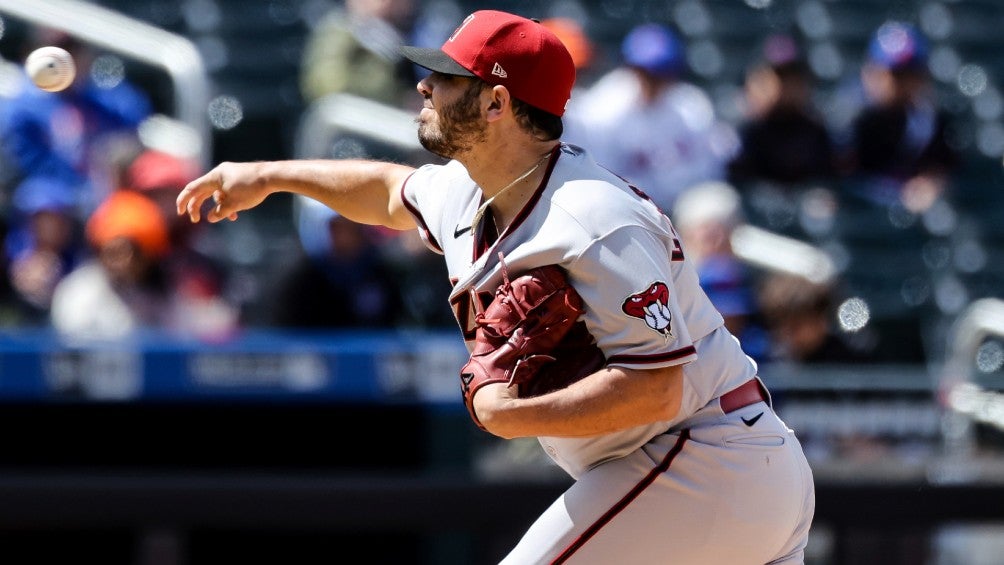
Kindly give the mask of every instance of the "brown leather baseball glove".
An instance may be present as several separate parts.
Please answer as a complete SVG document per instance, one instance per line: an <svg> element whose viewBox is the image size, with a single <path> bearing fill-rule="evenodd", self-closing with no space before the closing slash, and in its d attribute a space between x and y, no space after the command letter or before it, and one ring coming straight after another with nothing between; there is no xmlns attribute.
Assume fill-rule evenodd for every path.
<svg viewBox="0 0 1004 565"><path fill-rule="evenodd" d="M510 386L518 386L518 396L525 397L539 395L567 386L602 367L606 360L583 322L578 319L584 311L582 299L569 283L563 270L555 265L534 268L510 281L504 262L502 266L503 284L496 290L494 300L484 311L477 314L476 342L469 359L460 372L464 401L474 422L484 430L474 411L472 401L475 393L485 384L505 381Z"/></svg>

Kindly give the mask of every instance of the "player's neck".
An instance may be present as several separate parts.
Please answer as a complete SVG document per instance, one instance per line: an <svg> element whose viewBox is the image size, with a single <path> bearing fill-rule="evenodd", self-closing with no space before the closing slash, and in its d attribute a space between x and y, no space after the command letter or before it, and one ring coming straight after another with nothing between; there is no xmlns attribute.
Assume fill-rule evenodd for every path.
<svg viewBox="0 0 1004 565"><path fill-rule="evenodd" d="M509 190L534 177L543 167L540 163L545 160L556 143L552 142L488 147L477 156L472 155L465 159L461 159L473 180L480 186L487 199Z"/></svg>
<svg viewBox="0 0 1004 565"><path fill-rule="evenodd" d="M483 190L483 203L474 219L475 224L480 220L483 213L490 207L502 226L508 223L508 219L520 209L528 196L542 181L547 169L546 164L554 146L554 141L547 145L535 145L531 148L525 148L508 158L504 155L496 155L496 159L486 161L481 169L469 170L472 177Z"/></svg>

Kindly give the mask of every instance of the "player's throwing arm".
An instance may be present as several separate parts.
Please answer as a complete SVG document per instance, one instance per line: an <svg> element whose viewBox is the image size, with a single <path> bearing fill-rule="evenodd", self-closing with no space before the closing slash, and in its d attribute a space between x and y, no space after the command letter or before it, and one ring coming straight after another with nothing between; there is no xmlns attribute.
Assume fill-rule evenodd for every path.
<svg viewBox="0 0 1004 565"><path fill-rule="evenodd" d="M205 209L205 220L215 223L224 219L237 220L238 213L258 206L270 195L277 192L291 192L315 199L351 220L362 223L380 225L401 230L415 228L414 218L406 211L400 198L400 188L407 177L414 169L406 165L360 160L293 160L287 161L238 163L225 162L188 184L176 199L178 215L188 215L192 222L201 221ZM205 205L211 198L211 205L207 211Z"/></svg>

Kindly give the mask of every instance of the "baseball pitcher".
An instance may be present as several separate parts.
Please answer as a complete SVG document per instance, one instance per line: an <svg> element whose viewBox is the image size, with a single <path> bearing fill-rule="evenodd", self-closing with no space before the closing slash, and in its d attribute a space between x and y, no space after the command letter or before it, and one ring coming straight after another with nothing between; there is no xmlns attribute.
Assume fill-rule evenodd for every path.
<svg viewBox="0 0 1004 565"><path fill-rule="evenodd" d="M198 221L233 220L275 192L288 191L316 199L353 221L419 231L428 248L444 257L453 286L450 301L471 354L457 380L474 425L503 438L536 437L546 454L576 481L534 522L502 563L757 565L802 563L814 510L813 477L796 436L774 412L756 367L706 296L669 219L643 191L597 164L583 148L561 142L562 116L576 77L571 57L558 38L534 20L487 9L469 15L439 49L403 48L405 57L433 72L416 86L425 103L417 119L419 138L425 148L451 160L445 165L408 166L365 160L309 160L221 164L186 187L178 197L178 212Z"/></svg>

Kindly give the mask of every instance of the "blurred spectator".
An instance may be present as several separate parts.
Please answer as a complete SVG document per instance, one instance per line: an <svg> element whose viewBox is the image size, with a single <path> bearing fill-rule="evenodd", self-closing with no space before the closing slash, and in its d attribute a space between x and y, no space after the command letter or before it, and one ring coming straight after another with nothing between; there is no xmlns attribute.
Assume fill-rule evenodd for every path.
<svg viewBox="0 0 1004 565"><path fill-rule="evenodd" d="M683 192L676 201L672 212L674 225L679 233L685 255L695 264L701 285L711 301L724 317L727 329L741 341L747 354L759 361L766 352L767 338L757 316L757 308L752 290L753 275L748 268L733 252L731 238L732 231L744 222L740 194L734 187L724 181L709 181L695 186Z"/></svg>
<svg viewBox="0 0 1004 565"><path fill-rule="evenodd" d="M152 107L147 95L120 76L96 73L93 65L98 54L92 47L63 32L39 28L24 54L42 44L63 47L73 55L77 69L76 79L68 89L55 94L37 89L24 75L19 93L11 97L0 109L0 139L8 160L18 169L12 175L14 184L30 177L39 176L61 182L74 191L81 221L116 186L111 171L115 166L108 157L121 155L121 144L137 144L137 129L140 123L150 115Z"/></svg>
<svg viewBox="0 0 1004 565"><path fill-rule="evenodd" d="M194 321L203 316L209 317L205 323L207 327L235 325L239 316L238 309L226 296L229 274L211 254L203 249L212 246L211 226L203 223L195 224L176 213L176 197L183 187L200 174L200 166L197 162L157 150L147 149L134 159L123 175L120 189L136 191L151 199L158 207L167 225L170 246L160 263L170 286L184 304L192 305L196 310L192 315Z"/></svg>
<svg viewBox="0 0 1004 565"><path fill-rule="evenodd" d="M343 7L336 7L313 28L305 45L301 66L301 89L304 99L309 103L332 93L340 92L356 95L397 107L414 104L413 90L417 80L414 67L399 55L398 49L410 39L415 21L415 0L346 0Z"/></svg>
<svg viewBox="0 0 1004 565"><path fill-rule="evenodd" d="M143 196L130 192L116 192L97 208L86 224L86 236L97 257L86 262L65 277L56 287L52 305L52 324L58 331L78 336L119 337L141 328L165 327L169 325L169 290L157 262L167 251L169 244L166 224L155 204Z"/></svg>
<svg viewBox="0 0 1004 565"><path fill-rule="evenodd" d="M142 192L160 206L165 216L174 221L178 217L175 201L176 196L185 185L199 176L201 167L194 160L183 158L157 149L145 149L131 160L124 169L119 187ZM193 224L189 221L177 221L176 225L171 226L173 242L184 241L191 237Z"/></svg>
<svg viewBox="0 0 1004 565"><path fill-rule="evenodd" d="M317 202L297 197L298 231L304 253L280 277L274 291L269 298L273 307L271 324L280 327L307 329L324 329L348 327L385 328L395 326L402 314L400 288L384 259L378 242L371 227L349 221Z"/></svg>
<svg viewBox="0 0 1004 565"><path fill-rule="evenodd" d="M680 192L700 182L725 179L727 161L731 159L738 144L736 133L729 125L717 117L711 100L705 92L684 78L688 70L684 45L675 32L662 24L641 24L630 31L621 44L621 64L602 76L584 92L573 96L565 116L565 141L588 147L596 161L621 175L651 197L663 210L670 210Z"/></svg>
<svg viewBox="0 0 1004 565"><path fill-rule="evenodd" d="M761 57L750 67L745 76L744 89L747 118L740 126L740 151L729 165L729 178L732 183L741 188L749 182L766 181L789 187L816 180L830 178L836 173L834 143L825 123L814 105L813 96L814 79L799 47L791 36L773 35L765 41Z"/></svg>
<svg viewBox="0 0 1004 565"><path fill-rule="evenodd" d="M134 191L122 190L112 193L94 212L85 225L86 237L94 252L94 257L84 262L60 281L53 294L51 317L53 327L59 332L79 338L98 339L116 339L141 330L161 330L184 335L211 338L221 337L231 329L228 319L214 319L215 312L207 311L202 303L191 304L172 287L160 262L170 250L168 227L157 206L152 200Z"/></svg>
<svg viewBox="0 0 1004 565"><path fill-rule="evenodd" d="M869 44L867 58L861 70L862 83L868 102L855 119L847 164L850 173L864 184L865 195L878 202L886 204L898 201L913 212L923 212L942 195L951 174L960 164L959 156L949 142L950 121L946 112L940 107L928 68L928 42L913 25L889 20L878 29Z"/></svg>
<svg viewBox="0 0 1004 565"><path fill-rule="evenodd" d="M683 243L687 257L692 260L698 268L712 258L721 256L734 257L730 239L732 231L744 222L741 196L733 186L723 181L710 181L693 186L681 194L672 210L673 223Z"/></svg>
<svg viewBox="0 0 1004 565"><path fill-rule="evenodd" d="M27 178L16 189L13 199L16 222L12 224L5 241L5 253L10 259L9 274L11 287L17 299L19 323L25 325L47 324L53 293L58 282L78 265L87 251L79 243L80 223L77 218L75 194L61 180L34 176Z"/></svg>
<svg viewBox="0 0 1004 565"><path fill-rule="evenodd" d="M382 251L385 255L394 278L401 290L402 308L399 324L403 326L425 328L457 328L457 322L453 312L449 305L449 297L452 290L446 266L439 255L429 252L416 229L402 232L396 232L393 238L387 240L382 246Z"/></svg>
<svg viewBox="0 0 1004 565"><path fill-rule="evenodd" d="M11 327L20 325L23 320L22 306L14 290L10 274L10 259L5 246L0 246L0 327ZM6 240L8 229L6 223L0 222L0 238Z"/></svg>
<svg viewBox="0 0 1004 565"><path fill-rule="evenodd" d="M772 362L785 362L797 364L834 364L857 363L870 361L870 354L847 339L846 334L838 333L834 325L836 305L836 289L833 283L823 282L813 282L801 276L777 272L769 274L761 279L757 296L757 303L766 326L770 334L770 349L767 359Z"/></svg>

